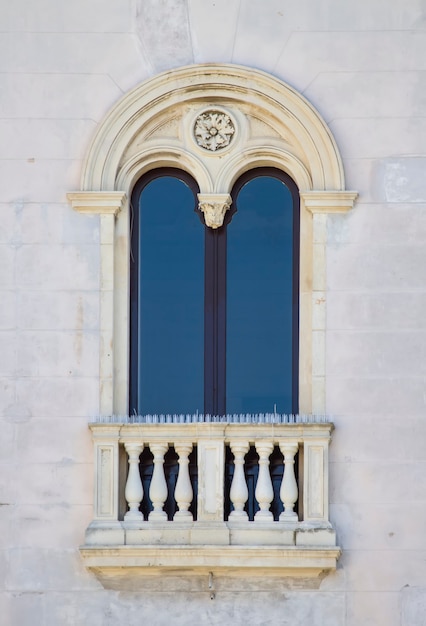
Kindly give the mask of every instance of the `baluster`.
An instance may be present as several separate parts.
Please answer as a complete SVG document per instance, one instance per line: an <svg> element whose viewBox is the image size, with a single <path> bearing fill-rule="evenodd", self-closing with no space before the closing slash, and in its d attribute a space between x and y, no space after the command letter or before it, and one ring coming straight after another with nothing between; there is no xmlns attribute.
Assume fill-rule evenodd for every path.
<svg viewBox="0 0 426 626"><path fill-rule="evenodd" d="M179 457L179 471L174 495L179 510L175 514L173 519L181 521L193 521L193 514L188 510L193 498L193 492L189 474L189 455L192 450L192 443L180 443L175 445L175 449Z"/></svg>
<svg viewBox="0 0 426 626"><path fill-rule="evenodd" d="M125 498L129 508L124 517L125 522L134 521L140 522L144 520L143 514L139 509L139 507L143 497L143 488L139 468L139 457L143 450L143 444L131 443L125 443L125 448L128 455L129 470L125 488Z"/></svg>
<svg viewBox="0 0 426 626"><path fill-rule="evenodd" d="M294 457L298 450L298 443L294 443L280 442L280 449L284 457L284 473L280 491L280 498L284 505L284 510L280 515L280 521L294 522L298 520L298 515L293 509L298 496L298 488L295 476L294 465Z"/></svg>
<svg viewBox="0 0 426 626"><path fill-rule="evenodd" d="M256 450L259 456L259 472L255 492L255 497L259 504L260 509L255 516L255 521L273 521L273 513L269 510L273 497L273 490L271 478L269 470L269 457L273 450L273 442L262 442L264 441L255 443Z"/></svg>
<svg viewBox="0 0 426 626"><path fill-rule="evenodd" d="M248 520L248 516L244 508L246 502L248 498L248 490L244 472L244 458L249 449L248 442L244 443L237 442L239 443L230 443L230 447L234 457L234 473L230 491L230 499L235 509L229 514L229 519Z"/></svg>
<svg viewBox="0 0 426 626"><path fill-rule="evenodd" d="M168 492L167 485L164 473L164 456L168 449L168 445L163 443L154 443L150 445L150 449L154 457L154 469L149 491L149 496L153 504L153 508L148 517L149 520L167 520L167 513L162 509L167 498Z"/></svg>

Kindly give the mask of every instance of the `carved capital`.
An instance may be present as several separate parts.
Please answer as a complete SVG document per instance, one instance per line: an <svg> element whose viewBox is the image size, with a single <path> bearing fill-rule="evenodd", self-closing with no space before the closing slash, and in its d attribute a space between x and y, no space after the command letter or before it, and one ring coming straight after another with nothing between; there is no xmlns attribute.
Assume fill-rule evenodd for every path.
<svg viewBox="0 0 426 626"><path fill-rule="evenodd" d="M230 194L198 194L199 208L204 214L205 224L212 229L216 229L222 226L225 214L232 204L232 200Z"/></svg>

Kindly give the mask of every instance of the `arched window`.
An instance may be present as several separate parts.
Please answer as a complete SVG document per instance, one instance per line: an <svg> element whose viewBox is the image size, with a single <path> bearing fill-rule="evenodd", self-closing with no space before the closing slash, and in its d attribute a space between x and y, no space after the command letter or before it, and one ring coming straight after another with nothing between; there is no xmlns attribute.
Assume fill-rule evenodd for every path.
<svg viewBox="0 0 426 626"><path fill-rule="evenodd" d="M190 413L203 408L203 365L204 335L203 320L204 312L203 227L194 212L197 208L197 185L189 175L177 169L163 168L149 172L140 179L133 192L131 218L131 296L130 386L130 413Z"/></svg>
<svg viewBox="0 0 426 626"><path fill-rule="evenodd" d="M220 229L206 227L197 203L197 183L181 170L160 168L144 175L135 186L132 196L131 229L131 323L130 359L130 413L207 413L220 416L227 413L298 412L299 214L299 197L296 185L286 174L275 168L258 168L247 172L236 181L232 193L233 202Z"/></svg>
<svg viewBox="0 0 426 626"><path fill-rule="evenodd" d="M233 203L236 213L228 229L227 256L227 359L226 404L227 412L273 412L274 408L280 413L298 413L299 279L299 196L295 183L281 171L271 168L260 168L246 173L236 183L232 192Z"/></svg>

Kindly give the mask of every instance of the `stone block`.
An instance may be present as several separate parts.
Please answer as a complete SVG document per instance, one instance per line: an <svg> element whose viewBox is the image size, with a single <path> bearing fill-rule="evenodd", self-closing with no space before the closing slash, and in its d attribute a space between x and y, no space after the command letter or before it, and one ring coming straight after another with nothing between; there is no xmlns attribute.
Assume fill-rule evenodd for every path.
<svg viewBox="0 0 426 626"><path fill-rule="evenodd" d="M6 244L0 244L0 288L5 289L12 288L15 283L14 276L15 278L15 265L16 253L15 248L11 246Z"/></svg>
<svg viewBox="0 0 426 626"><path fill-rule="evenodd" d="M91 576L84 568L77 550L64 550L42 549L36 547L32 548L15 548L8 551L8 569L4 581L6 590L10 591L47 593L54 590L72 592L77 592L81 590L97 589L97 583L92 580Z"/></svg>
<svg viewBox="0 0 426 626"><path fill-rule="evenodd" d="M376 330L397 332L403 330L426 330L426 319L422 313L426 306L426 294L405 292L397 293L363 292L365 293L338 291L340 292L329 292L327 302L327 317L329 328L335 330L352 330L372 331Z"/></svg>
<svg viewBox="0 0 426 626"><path fill-rule="evenodd" d="M426 372L426 359L416 358L416 355L424 354L426 350L426 331L408 331L403 333L383 332L359 332L347 330L348 331L328 331L327 336L327 373L334 377L353 378L361 375L367 378L377 378L400 379L398 378L425 376Z"/></svg>
<svg viewBox="0 0 426 626"><path fill-rule="evenodd" d="M388 31L383 25L383 16L379 19L383 30L377 30L374 26L372 32L366 29L366 15L362 16L356 11L350 21L351 27L362 18L362 27L347 28L348 21L341 33L339 27L331 32L327 29L333 21L343 23L344 12L353 10L350 4L345 5L345 11L339 11L340 6L330 2L324 12L324 3L318 11L316 5L310 4L304 16L307 22L316 16L314 28L292 30L291 37L287 40L284 52L279 59L275 70L291 84L302 91L321 72L376 71L387 71L391 70L407 71L421 69L424 65L424 58L420 59L424 43L422 33L411 30L407 31L401 30L402 14L396 20L396 12L388 11L386 18L399 25L396 30ZM368 17L372 16L370 12L373 5L369 5ZM290 18L297 16L297 11ZM397 53L403 49L404 54Z"/></svg>
<svg viewBox="0 0 426 626"><path fill-rule="evenodd" d="M99 344L98 333L89 331L62 332L56 331L23 331L19 336L17 342L17 368L20 376L46 377L51 376L96 376L99 371L99 358L98 354Z"/></svg>
<svg viewBox="0 0 426 626"><path fill-rule="evenodd" d="M71 593L64 591L57 591L51 592L45 596L45 621L42 626L79 626L87 623L93 626L112 626L124 618L129 626L137 626L141 613L137 611L139 607L138 594L130 594L126 600L120 600L115 593L103 593L99 588ZM91 580L95 580L93 576L89 574ZM133 598L133 606L129 598Z"/></svg>
<svg viewBox="0 0 426 626"><path fill-rule="evenodd" d="M9 7L1 6L0 13L0 21L8 25L8 29L20 38L23 32L73 32L77 33L98 32L128 32L131 22L130 3L123 3L116 0L109 0L108 4L98 0L94 0L90 6L86 7L79 2L62 8L52 3L48 0L39 0L38 4L29 6L24 15L19 5ZM103 19L98 19L101 14Z"/></svg>
<svg viewBox="0 0 426 626"><path fill-rule="evenodd" d="M29 626L35 622L39 624L46 624L45 617L45 594L35 591L15 591L0 594L0 610L4 623L10 625Z"/></svg>
<svg viewBox="0 0 426 626"><path fill-rule="evenodd" d="M139 10L134 24L136 33L143 45L152 66L158 72L182 65L187 65L193 61L192 43L189 27L187 3L173 0L164 0L159 6L156 0L145 0L139 6Z"/></svg>
<svg viewBox="0 0 426 626"><path fill-rule="evenodd" d="M16 375L17 369L17 359L16 338L17 336L15 332L11 330L0 331L0 377L12 377Z"/></svg>
<svg viewBox="0 0 426 626"><path fill-rule="evenodd" d="M16 471L14 467L13 491L13 500L21 504L33 504L49 506L64 503L68 506L75 505L93 505L93 467L91 463L61 463L55 464L46 462L35 464L24 464L20 466L19 481L16 480ZM7 474L4 479L7 480Z"/></svg>
<svg viewBox="0 0 426 626"><path fill-rule="evenodd" d="M333 436L333 444L330 448L330 462L389 462L393 460L397 462L411 461L426 462L426 451L424 443L426 436L426 420L422 417L412 417L408 415L404 415L403 423L400 416L388 416L387 419L377 420L364 416L357 416L356 421L351 417L336 417L334 421L336 426Z"/></svg>
<svg viewBox="0 0 426 626"><path fill-rule="evenodd" d="M189 0L188 5L190 20L192 27L192 42L194 53L194 62L199 63L204 63L209 61L214 58L216 62L228 62L232 55L235 36L238 23L237 23L240 4L237 0L216 0L214 4L210 5L208 18L209 26L213 32L220 32L220 36L218 39L206 37L204 31L206 20L206 15L205 6L201 4L196 0ZM225 13L227 17L226 21L222 18Z"/></svg>
<svg viewBox="0 0 426 626"><path fill-rule="evenodd" d="M279 528L264 527L251 523L249 527L245 527L241 524L237 524L229 523L230 541L230 545L263 545L268 546L272 545L289 546L295 545L295 533L294 529L288 529L280 525Z"/></svg>
<svg viewBox="0 0 426 626"><path fill-rule="evenodd" d="M86 529L84 544L90 546L98 545L99 546L121 546L125 544L125 531L121 524L117 523L108 526L105 522L105 526L93 524Z"/></svg>
<svg viewBox="0 0 426 626"><path fill-rule="evenodd" d="M140 72L144 65L142 51L138 46L132 33L106 32L97 33L93 32L78 33L50 32L43 31L42 33L32 32L21 33L18 37L15 33L4 33L0 41L0 72L37 73L42 69L44 73L67 74L104 74L112 76L123 90L129 89L145 77ZM69 137L64 137L64 145L62 149L79 141L80 145L85 145L85 140L77 131L71 131ZM54 137L54 133L46 131L47 142L41 138L37 149L43 149L43 143L49 145ZM30 123L34 129L34 122L40 121L43 126L44 120L28 121L22 122L21 129ZM74 120L55 120L60 125L75 124ZM36 131L28 133L29 142L38 137ZM70 154L59 154L57 158L69 158ZM80 121L86 124L92 124L89 120ZM53 48L56 54L51 54ZM33 54L27 54L30 49ZM101 49L104 54L98 54Z"/></svg>
<svg viewBox="0 0 426 626"><path fill-rule="evenodd" d="M3 376L5 377L0 377L0 425L5 421L9 421L11 413L11 408L15 405L16 393L16 379L8 376Z"/></svg>
<svg viewBox="0 0 426 626"><path fill-rule="evenodd" d="M59 244L63 245L90 244L98 244L100 237L99 216L89 215L82 219L80 215L69 206L59 203L49 204L25 203L19 207L17 202L11 205L16 215L16 223L14 239L15 244Z"/></svg>
<svg viewBox="0 0 426 626"><path fill-rule="evenodd" d="M13 245L19 225L19 216L24 206L23 200L10 203L0 203L0 219L2 226L0 230L0 245L6 244Z"/></svg>
<svg viewBox="0 0 426 626"><path fill-rule="evenodd" d="M14 523L16 531L16 538L14 543L8 543L21 548L28 548L37 547L43 549L73 549L84 543L85 530L93 518L93 505L75 505L71 506L66 502L60 502L53 505L42 503L38 505L24 504L16 506L14 510Z"/></svg>
<svg viewBox="0 0 426 626"><path fill-rule="evenodd" d="M400 595L401 619L400 626L426 626L426 589L423 585L416 588L411 588L407 585L401 590Z"/></svg>
<svg viewBox="0 0 426 626"><path fill-rule="evenodd" d="M6 421L1 423L0 450L0 466L4 465L8 463L14 463L17 459L16 455L15 438L15 432L16 426ZM0 507L1 505L1 495L0 497Z"/></svg>
<svg viewBox="0 0 426 626"><path fill-rule="evenodd" d="M404 156L402 157L390 157L383 160L379 174L383 179L383 183L386 201L391 202L407 202L424 203L426 200L426 192L421 182L421 176L426 164L426 158L422 156Z"/></svg>
<svg viewBox="0 0 426 626"><path fill-rule="evenodd" d="M0 117L19 118L47 118L90 119L101 120L121 94L120 89L110 77L102 74L76 74L12 73L4 75L4 88L9 97L3 99L0 108ZM46 193L49 189L49 185L45 179L43 187ZM63 94L74 93L74 98L69 98ZM97 93L97 98L92 97L93 93ZM46 92L51 96L46 98Z"/></svg>
<svg viewBox="0 0 426 626"><path fill-rule="evenodd" d="M413 502L409 504L410 515L407 515L407 507L401 507L397 502L382 502L378 503L369 503L368 508L364 508L355 503L337 504L330 504L330 518L337 533L338 545L344 550L386 550L393 551L408 555L408 551L426 550L426 540L423 517L424 502Z"/></svg>
<svg viewBox="0 0 426 626"><path fill-rule="evenodd" d="M18 294L17 317L15 324L21 329L30 330L94 330L99 328L99 294L95 292L79 291L38 291L24 291Z"/></svg>
<svg viewBox="0 0 426 626"><path fill-rule="evenodd" d="M61 245L57 244L48 246L42 245L24 245L18 250L16 264L20 286L25 288L49 290L88 290L97 288L99 277L99 250L97 245Z"/></svg>
<svg viewBox="0 0 426 626"><path fill-rule="evenodd" d="M297 529L295 533L295 542L296 546L318 547L319 546L336 546L336 534L334 530L330 529L310 529Z"/></svg>
<svg viewBox="0 0 426 626"><path fill-rule="evenodd" d="M362 371L351 377L341 378L336 371L336 375L327 375L327 406L331 415L350 416L355 420L360 416L365 416L379 420L403 416L424 416L424 383L421 377L407 378L403 376L390 378L372 377L365 378Z"/></svg>
<svg viewBox="0 0 426 626"><path fill-rule="evenodd" d="M386 626L401 626L400 615L400 600L398 592L383 592L379 594L368 592L360 592L358 593L348 593L346 597L346 602L347 610L345 626L376 626L379 624L386 624ZM417 626L418 622L412 621L409 626Z"/></svg>
<svg viewBox="0 0 426 626"><path fill-rule="evenodd" d="M282 4L279 0L269 0L267 5L256 2L250 2L241 4L239 9L238 18L235 29L235 38L233 52L234 61L248 66L261 67L268 71L272 71L280 56L285 42L291 33L289 17Z"/></svg>
<svg viewBox="0 0 426 626"><path fill-rule="evenodd" d="M233 580L226 580L226 587L217 591L212 602L205 576L205 587L197 593L170 590L158 591L153 590L145 591L141 584L137 593L127 594L118 594L110 604L113 620L125 619L130 626L136 626L141 620L161 626L166 626L171 621L167 610L159 614L158 606L173 606L173 623L177 626L218 626L224 623L231 623L237 626L264 624L280 624L280 626L292 626L306 623L307 619L314 626L343 626L345 618L345 606L344 593L325 593L317 594L302 587L303 591L280 589L263 589L262 593L257 593L255 589L247 589L248 580L246 588L235 591L232 587ZM96 626L101 623L95 621Z"/></svg>
<svg viewBox="0 0 426 626"><path fill-rule="evenodd" d="M58 425L58 417L46 419L33 418L27 423L19 423L13 426L16 432L16 450L17 458L25 457L28 463L58 463L65 466L77 463L83 463L90 459L93 452L93 445L87 423L87 417L64 419Z"/></svg>
<svg viewBox="0 0 426 626"><path fill-rule="evenodd" d="M30 157L25 160L0 160L0 178L10 181L8 185L0 188L0 202L4 203L19 204L26 202L34 202L51 203L64 201L64 190L76 188L79 183L79 179L81 167L81 162L76 160L35 160Z"/></svg>
<svg viewBox="0 0 426 626"><path fill-rule="evenodd" d="M357 72L341 72L326 71L318 74L303 94L321 111L326 111L326 121L336 118L374 118L423 116L426 105L420 96L425 87L426 78L420 71L404 72L375 71Z"/></svg>
<svg viewBox="0 0 426 626"><path fill-rule="evenodd" d="M16 396L17 406L25 410L27 414L47 418L84 417L88 421L99 413L99 380L95 377L68 376L65 377L20 378L16 384ZM13 418L15 413L10 409L8 418ZM86 434L90 437L89 429ZM51 402L53 397L55 401Z"/></svg>
<svg viewBox="0 0 426 626"><path fill-rule="evenodd" d="M364 158L387 159L390 154L397 154L403 156L402 162L406 162L405 155L422 154L422 138L426 132L426 120L420 118L418 122L414 123L412 118L408 117L400 119L390 118L349 119L333 121L330 125L331 130L338 143L342 158Z"/></svg>
<svg viewBox="0 0 426 626"><path fill-rule="evenodd" d="M426 476L424 470L424 463L419 463L406 461L397 462L390 460L386 462L382 460L372 461L361 463L330 463L330 503L338 504L359 503L374 503L399 502L401 506L406 506L413 501L424 501L424 495L426 491Z"/></svg>
<svg viewBox="0 0 426 626"><path fill-rule="evenodd" d="M336 248L329 248L328 253L328 285L330 290L363 291L377 291L375 292L421 290L425 288L425 278L422 268L426 260L425 245L407 245L401 241L399 245L385 246L376 245L375 247L351 244Z"/></svg>
<svg viewBox="0 0 426 626"><path fill-rule="evenodd" d="M79 160L83 158L88 136L93 132L95 125L93 121L86 119L28 119L8 119L0 120L0 133L3 139L0 149L0 157L7 159L19 159L24 161L30 158L35 159L72 159ZM26 49L15 35L10 36L20 54L25 55L26 59L40 67L36 58L26 53ZM50 38L44 34L36 38L48 47ZM50 54L50 58L54 63L58 63L58 56ZM1 55L1 61L6 62L6 57ZM63 39L63 36L57 35L58 39ZM0 39L0 52L2 47ZM45 207L46 211L51 207ZM74 58L72 54L70 58Z"/></svg>
<svg viewBox="0 0 426 626"><path fill-rule="evenodd" d="M12 291L1 290L0 293L0 299L1 303L0 312L0 330L10 330L16 328L17 323L16 319L17 313L17 294Z"/></svg>
<svg viewBox="0 0 426 626"><path fill-rule="evenodd" d="M349 243L371 246L382 245L400 245L404 243L408 249L413 245L423 245L426 241L426 214L425 209L426 203L408 203L389 204L381 203L373 204L359 201L356 205L356 210L352 211L346 215L333 215L328 217L327 224L327 240L329 246L338 248ZM401 240L401 231L405 232L403 242Z"/></svg>
<svg viewBox="0 0 426 626"><path fill-rule="evenodd" d="M5 571L5 560L7 552L10 547L18 544L19 540L19 533L16 527L16 508L13 504L6 501L1 493L2 500L0 503L0 551L3 556L0 559L0 565L3 569L0 571Z"/></svg>
<svg viewBox="0 0 426 626"><path fill-rule="evenodd" d="M229 545L230 541L230 532L224 523L222 524L208 523L204 524L199 522L191 529L190 538L190 543L193 545Z"/></svg>
<svg viewBox="0 0 426 626"><path fill-rule="evenodd" d="M180 525L174 522L168 525L148 523L146 528L138 529L133 529L130 527L126 527L126 523L124 523L125 533L125 545L189 545L191 541L192 524ZM157 528L158 525L162 527Z"/></svg>
<svg viewBox="0 0 426 626"><path fill-rule="evenodd" d="M347 589L353 592L374 592L378 594L384 592L398 592L404 587L414 587L423 586L426 574L426 552L421 550L411 551L378 550L368 551L357 550L351 551L345 550L341 557L342 565L346 571ZM414 621L413 626L418 626Z"/></svg>

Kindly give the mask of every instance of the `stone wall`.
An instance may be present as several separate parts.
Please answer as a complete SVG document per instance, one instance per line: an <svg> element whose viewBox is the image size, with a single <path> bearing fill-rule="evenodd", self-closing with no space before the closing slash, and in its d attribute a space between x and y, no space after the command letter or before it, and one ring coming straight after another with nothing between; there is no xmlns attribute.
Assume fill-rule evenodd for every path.
<svg viewBox="0 0 426 626"><path fill-rule="evenodd" d="M46 625L178 624L269 624L327 626L420 626L425 624L426 589L426 446L425 388L426 366L426 188L424 184L426 132L425 20L422 0L315 1L241 0L77 0L67 3L39 0L32 2L2 2L0 8L0 138L0 427L0 621L11 626ZM92 446L87 421L99 412L99 219L75 214L66 202L65 192L78 188L83 158L100 121L119 98L146 78L181 65L208 62L236 63L267 71L298 89L321 113L336 138L344 160L348 188L361 194L352 214L328 217L327 276L327 410L337 424L331 448L331 515L343 553L336 573L324 578L319 586L278 579L215 579L215 600L211 600L205 577L150 578L139 592L107 592L83 566L78 551L92 512Z"/></svg>

